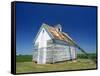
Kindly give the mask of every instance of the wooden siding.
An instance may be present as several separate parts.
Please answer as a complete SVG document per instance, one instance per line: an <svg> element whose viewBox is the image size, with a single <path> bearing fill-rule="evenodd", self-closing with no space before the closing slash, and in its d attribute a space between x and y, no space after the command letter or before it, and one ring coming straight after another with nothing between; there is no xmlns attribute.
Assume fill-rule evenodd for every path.
<svg viewBox="0 0 100 76"><path fill-rule="evenodd" d="M76 48L74 46L70 46L70 50L72 59L76 59Z"/></svg>
<svg viewBox="0 0 100 76"><path fill-rule="evenodd" d="M44 48L46 49L45 54L46 52L46 63L53 63L61 61L70 60L77 58L76 57L76 51L74 46L61 45L57 44L49 44L53 46L51 47ZM35 51L34 55L33 56L33 60L37 61L38 51ZM41 56L40 58L44 57L43 56L43 54L41 53L40 57ZM41 52L43 52L41 49L40 50ZM36 49L38 50L40 49L38 49ZM36 54L36 55L35 56L35 54ZM42 59L41 58L41 60L42 60Z"/></svg>

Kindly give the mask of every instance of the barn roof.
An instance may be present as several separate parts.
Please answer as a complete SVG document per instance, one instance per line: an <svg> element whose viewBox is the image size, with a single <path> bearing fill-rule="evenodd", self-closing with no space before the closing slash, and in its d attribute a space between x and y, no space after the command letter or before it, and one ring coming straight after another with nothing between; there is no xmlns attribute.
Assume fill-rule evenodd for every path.
<svg viewBox="0 0 100 76"><path fill-rule="evenodd" d="M70 36L66 33L61 31L56 30L56 28L47 24L43 23L38 32L34 40L33 41L33 45L36 40L38 36L41 31L42 28L44 28L47 32L50 37L54 40L62 41L63 42L69 45L74 45L73 42L74 42Z"/></svg>
<svg viewBox="0 0 100 76"><path fill-rule="evenodd" d="M57 31L55 27L49 26L50 25L43 23L45 24L43 24L46 29L48 32L49 33L52 35L53 39L54 39L58 40L63 41L71 45L74 45L73 42L72 38L66 33L61 31Z"/></svg>

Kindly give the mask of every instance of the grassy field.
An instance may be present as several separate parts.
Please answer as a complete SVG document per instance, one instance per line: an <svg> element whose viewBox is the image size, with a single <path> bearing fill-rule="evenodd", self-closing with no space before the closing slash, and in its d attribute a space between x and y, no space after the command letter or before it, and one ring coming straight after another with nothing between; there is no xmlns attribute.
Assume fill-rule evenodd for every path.
<svg viewBox="0 0 100 76"><path fill-rule="evenodd" d="M58 71L67 70L65 71L69 70L73 70L84 69L92 69L96 68L96 64L95 64L90 60L85 58L79 57L81 58L77 57L79 58L75 61L77 62L69 61L62 62L51 64L37 64L31 61L32 56L26 55L24 56L17 56L16 59L17 63L16 61L16 73L23 73L34 72L38 72L53 71Z"/></svg>

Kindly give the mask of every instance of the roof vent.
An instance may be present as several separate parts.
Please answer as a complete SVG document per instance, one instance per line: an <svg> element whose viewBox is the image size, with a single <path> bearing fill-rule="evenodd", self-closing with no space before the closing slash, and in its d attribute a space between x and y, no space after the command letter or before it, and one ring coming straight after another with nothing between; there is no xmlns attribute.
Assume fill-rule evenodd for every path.
<svg viewBox="0 0 100 76"><path fill-rule="evenodd" d="M61 32L62 30L62 28L60 24L59 24L55 26L56 30Z"/></svg>

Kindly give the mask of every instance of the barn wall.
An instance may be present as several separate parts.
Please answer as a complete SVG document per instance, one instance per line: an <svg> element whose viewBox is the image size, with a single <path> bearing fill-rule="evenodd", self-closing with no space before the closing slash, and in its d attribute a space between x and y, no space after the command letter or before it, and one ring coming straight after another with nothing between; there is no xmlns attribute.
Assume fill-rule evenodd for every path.
<svg viewBox="0 0 100 76"><path fill-rule="evenodd" d="M70 59L69 46L60 45L56 44L55 48L54 52L55 50L54 61L55 62L60 61L69 60Z"/></svg>
<svg viewBox="0 0 100 76"><path fill-rule="evenodd" d="M72 59L76 59L76 48L74 46L70 46L71 55Z"/></svg>
<svg viewBox="0 0 100 76"><path fill-rule="evenodd" d="M50 40L51 38L48 34L44 28L42 28L40 32L41 33L39 33L34 45L38 44L38 47L37 52L38 50L37 59L37 63L40 64L44 63L42 64L46 63L46 50L47 44L47 40ZM42 55L41 56L41 54L42 54ZM36 58L35 59L36 61Z"/></svg>
<svg viewBox="0 0 100 76"><path fill-rule="evenodd" d="M76 50L75 50L75 47L70 47L71 49L69 50L69 46L63 46L62 47L60 46L61 49L57 48L57 47L48 47L48 48L46 48L47 50L46 50L46 63L53 63L53 62L58 62L58 61L65 61L65 60L76 59ZM37 61L37 58L38 58L38 51L34 51L34 53L33 53L33 59L34 61ZM73 48L73 49L72 48ZM72 49L72 50L71 49Z"/></svg>
<svg viewBox="0 0 100 76"><path fill-rule="evenodd" d="M33 53L32 61L36 61L37 63L38 53L37 49L35 49L34 48Z"/></svg>
<svg viewBox="0 0 100 76"><path fill-rule="evenodd" d="M47 53L46 61L52 63L60 61L70 60L71 59L70 55L69 46L56 44L57 45L51 44L54 46L49 48L48 48L46 53Z"/></svg>
<svg viewBox="0 0 100 76"><path fill-rule="evenodd" d="M51 44L51 47L47 47L46 50L46 63L54 63L55 62L69 60L77 58L76 57L76 52L75 47L72 46L68 47L70 46L59 45L55 44L57 45ZM36 61L37 61L38 55L38 51L34 51L33 56L33 60ZM44 51L40 51L42 52ZM42 53L41 54L44 55ZM38 49L37 48L37 50L38 50ZM41 56L42 55L40 55L40 56Z"/></svg>
<svg viewBox="0 0 100 76"><path fill-rule="evenodd" d="M43 35L43 31L44 29L44 34L46 41L51 39L51 38L48 34L44 28L43 27L37 38L35 42L36 43L40 42L42 38L42 42L43 40L44 42L43 38L44 39L42 35Z"/></svg>
<svg viewBox="0 0 100 76"><path fill-rule="evenodd" d="M52 63L53 61L53 48L47 48L46 54L47 52L46 61L48 63Z"/></svg>
<svg viewBox="0 0 100 76"><path fill-rule="evenodd" d="M74 59L76 58L76 50L74 46L63 45L59 44L54 44L52 40L48 40L47 45L47 47L43 47L47 50L45 51L46 55L46 63L52 63L62 61ZM37 61L38 55L38 53L37 53L39 49L37 47L37 49L33 55L33 60Z"/></svg>

